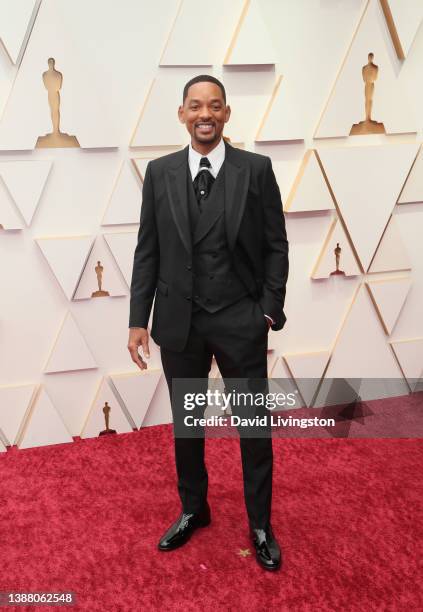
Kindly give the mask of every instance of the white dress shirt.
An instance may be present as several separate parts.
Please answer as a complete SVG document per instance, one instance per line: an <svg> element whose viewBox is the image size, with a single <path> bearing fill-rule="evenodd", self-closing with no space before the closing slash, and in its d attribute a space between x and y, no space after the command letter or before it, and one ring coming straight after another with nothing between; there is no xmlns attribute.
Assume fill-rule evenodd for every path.
<svg viewBox="0 0 423 612"><path fill-rule="evenodd" d="M193 148L191 142L189 145L189 164L192 180L194 180L200 168L200 161L202 157L207 157L211 165L209 170L215 179L225 159L225 147L223 139L222 137L218 143L206 156L198 152Z"/></svg>
<svg viewBox="0 0 423 612"><path fill-rule="evenodd" d="M215 179L225 159L225 145L222 137L218 144L206 155L201 154L193 148L191 142L189 145L189 150L188 159L192 180L194 180L200 169L200 161L202 157L207 157L211 165L206 171L210 171ZM263 314L273 325L275 321L269 315Z"/></svg>

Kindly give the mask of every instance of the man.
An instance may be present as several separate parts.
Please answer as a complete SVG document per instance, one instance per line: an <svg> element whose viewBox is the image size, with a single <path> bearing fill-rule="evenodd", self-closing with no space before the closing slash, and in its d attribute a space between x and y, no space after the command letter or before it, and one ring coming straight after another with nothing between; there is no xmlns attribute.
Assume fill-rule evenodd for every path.
<svg viewBox="0 0 423 612"><path fill-rule="evenodd" d="M222 138L222 131L231 114L223 84L211 75L200 75L190 80L183 89L183 103L178 110L179 120L184 123L191 137L191 143L180 151L150 161L145 172L140 225L134 259L131 289L128 348L133 361L143 370L148 366L137 350L141 345L144 357L149 358L149 339L147 327L155 295L151 336L160 347L162 364L172 400L172 378L208 379L213 354L223 378L267 378L267 344L269 328L280 331L286 320L283 310L288 269L288 246L280 194L269 157L234 148ZM264 569L275 570L281 566L281 552L270 523L272 484L272 441L270 435L262 437L240 437L246 507L257 560ZM208 477L204 459L204 436L188 437L175 435L175 456L182 512L160 540L158 550L167 551L183 545L198 527L210 524L210 509L207 502ZM174 427L183 420L183 406L173 398L172 405Z"/></svg>

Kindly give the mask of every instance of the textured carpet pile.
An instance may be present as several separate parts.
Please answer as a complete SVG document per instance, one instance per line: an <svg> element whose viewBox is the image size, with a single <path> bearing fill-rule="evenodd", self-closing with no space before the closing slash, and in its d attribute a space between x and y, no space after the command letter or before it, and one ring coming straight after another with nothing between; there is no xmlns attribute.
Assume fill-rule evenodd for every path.
<svg viewBox="0 0 423 612"><path fill-rule="evenodd" d="M0 591L73 591L78 601L72 609L93 612L136 612L140 610L193 611L224 610L355 611L423 609L422 572L422 480L423 446L422 440L322 439L274 439L275 466L272 524L283 549L284 565L281 572L267 573L257 566L249 539L243 498L239 445L236 439L207 439L207 461L209 472L209 501L212 512L212 525L195 533L189 544L176 551L161 554L156 548L158 539L181 510L176 489L171 426L158 426L132 433L26 450L11 449L0 456L1 550ZM15 610L64 610L68 607L26 607Z"/></svg>

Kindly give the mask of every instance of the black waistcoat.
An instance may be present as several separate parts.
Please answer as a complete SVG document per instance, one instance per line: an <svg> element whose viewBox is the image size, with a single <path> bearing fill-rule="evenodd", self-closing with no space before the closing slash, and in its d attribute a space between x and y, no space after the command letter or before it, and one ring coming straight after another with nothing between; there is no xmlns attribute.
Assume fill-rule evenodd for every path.
<svg viewBox="0 0 423 612"><path fill-rule="evenodd" d="M248 293L247 289L233 269L230 252L227 245L224 210L225 202L224 179L225 161L221 167L207 199L202 205L202 212L200 213L193 185L189 166L187 171L189 212L193 250L193 292L192 297L195 309L202 308L210 312L215 312L236 301Z"/></svg>

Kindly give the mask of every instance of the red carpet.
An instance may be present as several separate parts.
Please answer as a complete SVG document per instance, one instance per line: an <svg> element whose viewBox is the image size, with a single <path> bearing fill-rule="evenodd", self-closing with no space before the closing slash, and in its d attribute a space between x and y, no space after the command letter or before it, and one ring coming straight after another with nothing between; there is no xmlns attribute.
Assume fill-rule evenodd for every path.
<svg viewBox="0 0 423 612"><path fill-rule="evenodd" d="M248 610L317 611L422 610L422 479L423 445L421 440L321 439L274 440L275 460L273 526L283 548L284 566L280 573L266 573L258 567L253 556L239 557L239 549L251 548L243 500L239 448L237 439L207 440L212 525L196 533L186 546L169 554L156 551L157 540L180 511L176 493L171 426L159 426L128 434L21 451L14 448L0 457L1 479L1 563L0 590L75 591L79 603L70 609L104 612L150 610ZM60 607L37 608L26 606L15 610L65 610Z"/></svg>

